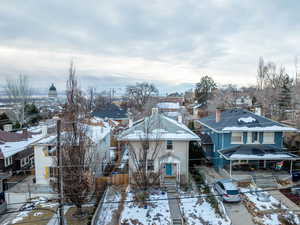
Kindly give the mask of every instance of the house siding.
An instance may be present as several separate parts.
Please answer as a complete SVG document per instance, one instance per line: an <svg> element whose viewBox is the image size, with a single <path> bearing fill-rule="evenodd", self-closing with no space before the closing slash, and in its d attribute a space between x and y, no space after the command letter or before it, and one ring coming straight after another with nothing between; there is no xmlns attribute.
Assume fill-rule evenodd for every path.
<svg viewBox="0 0 300 225"><path fill-rule="evenodd" d="M170 153L172 155L177 158L180 162L180 170L179 174L180 174L181 183L187 183L188 179L189 157L188 159L189 147L189 141L173 141L173 150L167 150L166 147L166 141L160 141L159 148L159 153L156 158L154 162L154 167L156 172L158 172L159 168L159 159L164 156ZM133 141L129 142L129 148L130 148L135 151L138 156L137 152L141 149L141 145L140 142L136 141ZM131 156L129 159L129 166L134 172L134 166ZM154 149L155 142L150 142L149 145L149 150ZM152 153L149 154L149 158L151 154Z"/></svg>
<svg viewBox="0 0 300 225"><path fill-rule="evenodd" d="M229 163L229 161L222 158L221 157L218 151L222 149L224 149L240 145L240 144L232 144L231 141L231 137L232 133L231 132L225 133L218 133L203 125L202 129L206 134L210 135L211 138L213 143L212 161L214 168L219 169L219 168L223 168L224 165ZM270 145L275 146L281 148L283 147L283 132L274 132L274 144L267 144ZM246 132L242 132L243 138L243 142L242 144L249 144L248 139L252 137ZM263 132L258 132L258 141L260 144L264 144L264 137Z"/></svg>

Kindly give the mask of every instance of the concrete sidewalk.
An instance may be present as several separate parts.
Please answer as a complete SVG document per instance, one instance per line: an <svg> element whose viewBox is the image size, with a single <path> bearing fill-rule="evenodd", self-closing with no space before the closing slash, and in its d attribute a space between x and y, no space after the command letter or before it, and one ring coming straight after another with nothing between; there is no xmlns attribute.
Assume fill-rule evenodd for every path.
<svg viewBox="0 0 300 225"><path fill-rule="evenodd" d="M296 210L298 215L300 212L300 207L288 198L282 193L278 190L273 190L275 191L269 191L269 192L273 197L279 201L284 205L290 209L292 211Z"/></svg>

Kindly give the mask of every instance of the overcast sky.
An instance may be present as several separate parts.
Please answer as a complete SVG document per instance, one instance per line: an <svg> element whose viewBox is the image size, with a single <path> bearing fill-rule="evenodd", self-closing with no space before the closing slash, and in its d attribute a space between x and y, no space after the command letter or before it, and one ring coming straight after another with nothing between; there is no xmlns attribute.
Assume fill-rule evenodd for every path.
<svg viewBox="0 0 300 225"><path fill-rule="evenodd" d="M128 84L140 81L150 81L158 85L162 92L181 91L192 86L204 75L212 76L220 84L232 83L242 85L255 84L257 65L259 56L285 66L289 74L295 75L294 59L296 55L300 56L300 0L289 1L277 0L207 0L96 0L92 1L72 0L28 0L24 1L8 0L0 3L0 81L5 81L6 77L13 77L21 73L28 75L34 88L45 91L53 81L60 91L65 88L68 68L71 58L75 62L82 87L93 86L99 90L123 87Z"/></svg>

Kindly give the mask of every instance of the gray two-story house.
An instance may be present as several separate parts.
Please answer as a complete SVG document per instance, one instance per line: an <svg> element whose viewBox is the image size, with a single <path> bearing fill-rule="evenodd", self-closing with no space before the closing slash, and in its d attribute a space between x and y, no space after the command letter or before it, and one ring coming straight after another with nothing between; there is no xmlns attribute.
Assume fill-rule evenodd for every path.
<svg viewBox="0 0 300 225"><path fill-rule="evenodd" d="M243 109L233 109L221 111L222 110L217 109L215 115L211 115L196 121L197 125L201 127L201 133L200 138L203 137L207 138L209 136L210 141L202 144L202 148L206 157L212 162L213 166L218 169L228 167L231 176L232 165L248 165L256 169L260 169L275 168L278 163L288 162L290 165L290 170L292 170L292 161L297 159L297 156L286 151L283 145L283 136L285 132L297 132L297 129L289 127L277 122L262 116Z"/></svg>

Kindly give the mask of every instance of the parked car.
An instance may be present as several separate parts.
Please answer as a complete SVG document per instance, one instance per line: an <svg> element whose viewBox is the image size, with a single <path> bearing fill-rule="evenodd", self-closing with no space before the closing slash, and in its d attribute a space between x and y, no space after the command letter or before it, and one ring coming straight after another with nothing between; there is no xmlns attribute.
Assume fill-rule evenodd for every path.
<svg viewBox="0 0 300 225"><path fill-rule="evenodd" d="M239 202L241 201L240 192L238 188L232 179L220 179L214 184L214 188L218 194L222 196L223 201L230 202Z"/></svg>

